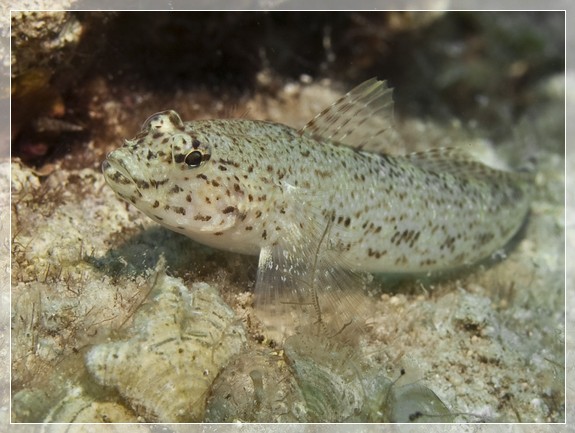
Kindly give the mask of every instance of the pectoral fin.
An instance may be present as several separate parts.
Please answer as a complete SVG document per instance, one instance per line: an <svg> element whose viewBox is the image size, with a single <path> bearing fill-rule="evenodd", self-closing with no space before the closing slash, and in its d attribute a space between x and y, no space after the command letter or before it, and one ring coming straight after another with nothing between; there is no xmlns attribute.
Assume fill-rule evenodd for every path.
<svg viewBox="0 0 575 433"><path fill-rule="evenodd" d="M256 291L256 302L258 314L275 338L282 338L304 327L328 336L337 335L357 335L357 327L362 327L367 298L364 289L366 281L365 276L349 270L338 257L338 251L330 242L329 236L331 219L326 218L323 230L320 225L314 228L297 226L286 227L288 235L275 245L263 248L260 254ZM308 221L308 226L314 225Z"/></svg>

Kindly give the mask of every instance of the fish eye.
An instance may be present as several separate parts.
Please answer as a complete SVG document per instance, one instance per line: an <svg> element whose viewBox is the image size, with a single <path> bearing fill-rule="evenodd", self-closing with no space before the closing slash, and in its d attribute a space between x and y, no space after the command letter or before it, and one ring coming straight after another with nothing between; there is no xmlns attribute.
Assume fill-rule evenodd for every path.
<svg viewBox="0 0 575 433"><path fill-rule="evenodd" d="M200 166L204 159L204 156L202 152L197 150L191 151L193 152L188 153L184 159L184 162L191 168L195 168L199 166Z"/></svg>

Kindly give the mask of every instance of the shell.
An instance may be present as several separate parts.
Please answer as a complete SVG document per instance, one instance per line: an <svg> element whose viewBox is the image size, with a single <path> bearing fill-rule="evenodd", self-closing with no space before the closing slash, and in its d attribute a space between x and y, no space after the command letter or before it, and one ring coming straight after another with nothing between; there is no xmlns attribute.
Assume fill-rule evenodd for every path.
<svg viewBox="0 0 575 433"><path fill-rule="evenodd" d="M246 341L245 330L214 288L204 283L194 284L190 293L179 279L167 276L161 271L156 283L159 294L137 312L131 332L131 339L97 345L87 353L86 362L88 368L100 384L115 387L131 404L135 411L149 421L166 422L191 422L203 420L207 392L218 372L227 364L231 357L240 352Z"/></svg>
<svg viewBox="0 0 575 433"><path fill-rule="evenodd" d="M439 398L435 393L428 388L418 383L412 383L402 386L392 387L390 391L389 397L385 403L385 410L387 414L389 422L400 423L416 422L417 423L450 423L454 422L455 417L443 402Z"/></svg>
<svg viewBox="0 0 575 433"><path fill-rule="evenodd" d="M27 388L17 392L12 396L11 407L11 421L15 423L38 423L42 422L51 408L54 401L58 401L63 398L67 393L63 390L50 394L46 389L32 388ZM55 389L56 387L51 388Z"/></svg>
<svg viewBox="0 0 575 433"><path fill-rule="evenodd" d="M116 402L96 401L92 398L84 393L81 388L75 388L52 408L44 421L46 423L95 423L138 422L137 417L127 408Z"/></svg>
<svg viewBox="0 0 575 433"><path fill-rule="evenodd" d="M307 422L453 422L455 417L435 393L420 383L414 383L398 386L388 378L375 366L369 366L361 362L358 349L355 345L346 344L333 338L308 334L297 334L287 339L284 346L286 361L290 366L305 401Z"/></svg>
<svg viewBox="0 0 575 433"><path fill-rule="evenodd" d="M305 403L292 374L282 358L278 353L263 349L253 349L234 358L215 380L212 387L208 398L206 412L206 422L301 422L306 420L305 413Z"/></svg>
<svg viewBox="0 0 575 433"><path fill-rule="evenodd" d="M286 339L284 347L285 359L292 371L306 403L307 422L340 422L348 420L360 413L366 396L362 380L365 375L362 371L352 347L344 345L336 340L323 336L316 336L309 334L297 334Z"/></svg>

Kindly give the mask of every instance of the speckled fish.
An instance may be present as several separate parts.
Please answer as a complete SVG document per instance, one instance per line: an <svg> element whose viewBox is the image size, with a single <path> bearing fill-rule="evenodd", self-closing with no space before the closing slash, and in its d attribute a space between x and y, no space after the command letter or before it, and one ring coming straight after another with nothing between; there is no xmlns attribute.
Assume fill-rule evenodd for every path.
<svg viewBox="0 0 575 433"><path fill-rule="evenodd" d="M183 121L175 111L161 112L148 117L137 136L109 154L103 165L104 177L116 193L162 225L212 247L260 256L256 293L268 296L287 289L305 304L301 294L311 287L331 293L337 288L345 292L345 270L385 273L417 273L452 269L476 262L503 247L522 225L530 205L530 176L525 173L496 170L476 161L457 148L436 148L429 151L396 156L366 149L385 149L392 137L392 92L384 82L371 79L358 86L322 112L300 130L276 123L243 119ZM378 119L379 130L367 125Z"/></svg>

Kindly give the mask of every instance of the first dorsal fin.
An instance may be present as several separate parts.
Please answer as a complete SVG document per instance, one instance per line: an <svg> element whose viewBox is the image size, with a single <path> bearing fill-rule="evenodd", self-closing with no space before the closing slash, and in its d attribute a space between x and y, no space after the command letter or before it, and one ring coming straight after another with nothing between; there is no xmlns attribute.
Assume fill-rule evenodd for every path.
<svg viewBox="0 0 575 433"><path fill-rule="evenodd" d="M388 87L386 82L372 78L357 86L329 107L325 109L303 127L300 132L319 138L326 139L347 145L353 148L378 152L384 152L388 150L390 141L394 140L395 134L393 127L393 108L392 89Z"/></svg>

